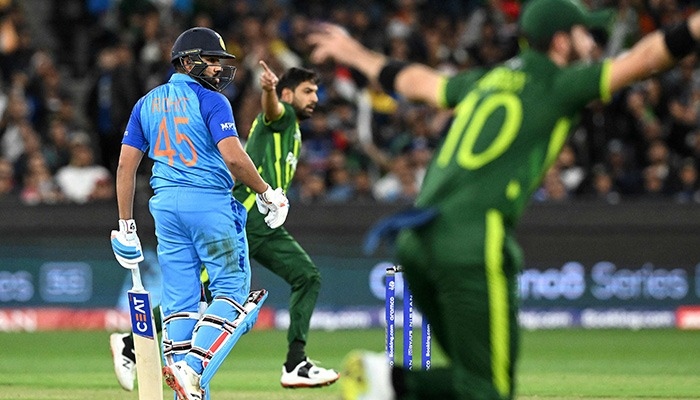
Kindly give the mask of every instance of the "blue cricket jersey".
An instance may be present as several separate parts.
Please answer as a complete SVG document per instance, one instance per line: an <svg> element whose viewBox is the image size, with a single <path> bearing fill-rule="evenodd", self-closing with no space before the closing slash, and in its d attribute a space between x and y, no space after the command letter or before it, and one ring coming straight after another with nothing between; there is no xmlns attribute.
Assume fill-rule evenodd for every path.
<svg viewBox="0 0 700 400"><path fill-rule="evenodd" d="M154 191L167 187L192 187L197 188L231 190L234 184L233 178L217 147L218 142L227 137L238 136L230 103L223 94L205 88L194 79L183 73L174 73L168 82L153 89L138 101L133 109L121 143L140 149L154 161L150 183Z"/></svg>

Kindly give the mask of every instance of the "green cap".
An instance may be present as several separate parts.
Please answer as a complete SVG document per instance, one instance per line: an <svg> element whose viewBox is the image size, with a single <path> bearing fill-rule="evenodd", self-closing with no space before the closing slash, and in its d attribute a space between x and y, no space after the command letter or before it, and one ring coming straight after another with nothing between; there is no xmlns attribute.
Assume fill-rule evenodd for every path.
<svg viewBox="0 0 700 400"><path fill-rule="evenodd" d="M568 32L574 25L580 25L590 28L606 28L614 15L610 10L590 11L578 0L530 0L526 4L520 19L520 28L523 35L529 40L539 44L547 44L556 32L563 31Z"/></svg>

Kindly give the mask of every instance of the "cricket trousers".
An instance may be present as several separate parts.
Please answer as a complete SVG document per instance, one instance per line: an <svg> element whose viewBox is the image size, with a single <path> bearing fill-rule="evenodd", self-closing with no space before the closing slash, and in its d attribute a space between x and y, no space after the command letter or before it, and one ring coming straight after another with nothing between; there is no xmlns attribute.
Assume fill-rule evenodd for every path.
<svg viewBox="0 0 700 400"><path fill-rule="evenodd" d="M498 215L486 215L483 223L473 223L471 235L456 235L450 228L453 221L441 216L424 227L403 230L397 240L398 260L404 269L404 277L412 291L416 306L431 323L433 336L450 361L447 367L435 367L427 371L415 370L403 370L406 393L399 399L424 400L428 399L493 400L513 399L514 393L514 370L518 352L519 330L517 320L517 271L522 257L518 246L505 229ZM464 254L468 250L477 254ZM450 246L450 252L442 246ZM453 249L464 249L461 253Z"/></svg>
<svg viewBox="0 0 700 400"><path fill-rule="evenodd" d="M287 336L288 343L298 340L306 343L310 326L310 322L321 287L321 277L318 269L306 252L284 227L270 229L264 221L264 216L255 209L249 211L246 229L248 240L250 257L281 278L290 285L291 291L289 303L290 323Z"/></svg>
<svg viewBox="0 0 700 400"><path fill-rule="evenodd" d="M158 257L163 277L163 288L161 304L164 316L179 312L198 312L201 298L201 285L200 276L202 264L206 266L210 282L208 288L214 296L225 296L243 304L247 298L250 288L250 268L245 230L246 211L242 204L235 200L228 191L176 187L158 190L149 202L149 208L154 219L156 234L158 241Z"/></svg>

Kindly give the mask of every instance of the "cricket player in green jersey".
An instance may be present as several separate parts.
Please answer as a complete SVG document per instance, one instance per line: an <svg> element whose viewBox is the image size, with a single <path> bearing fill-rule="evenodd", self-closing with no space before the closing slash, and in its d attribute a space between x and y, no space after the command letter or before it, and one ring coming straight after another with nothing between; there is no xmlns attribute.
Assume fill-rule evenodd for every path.
<svg viewBox="0 0 700 400"><path fill-rule="evenodd" d="M272 229L264 222L264 216L255 210L256 204L255 192L244 185L235 185L233 195L249 210L246 228L249 245L250 257L286 281L291 287L289 307L290 323L288 330L288 354L282 369L281 385L286 388L311 387L325 386L334 383L340 377L336 371L316 366L305 353L311 318L321 286L321 277L319 271L306 252L284 227ZM318 77L314 71L301 68L289 68L279 79L262 60L263 73L260 78L262 112L258 114L251 127L245 148L262 176L287 191L294 175L301 148L301 136L299 121L310 118L318 101Z"/></svg>
<svg viewBox="0 0 700 400"><path fill-rule="evenodd" d="M606 26L610 13L589 11L577 0L529 0L518 21L525 44L518 55L493 68L475 68L450 77L424 65L396 61L363 46L339 26L321 25L308 38L314 63L332 60L352 67L403 98L453 110L455 116L432 161L411 214L396 216L405 226L398 227L397 258L413 291L415 303L434 328L432 333L450 361L447 366L426 371L390 368L385 355L356 351L347 356L340 385L345 399L511 399L515 397L515 372L519 344L517 278L524 258L513 232L531 196L562 147L581 110L592 100L609 101L613 93L635 82L669 68L697 48L700 37L700 13L693 13L687 20L646 35L628 51L612 59L592 60L595 44L588 28Z"/></svg>

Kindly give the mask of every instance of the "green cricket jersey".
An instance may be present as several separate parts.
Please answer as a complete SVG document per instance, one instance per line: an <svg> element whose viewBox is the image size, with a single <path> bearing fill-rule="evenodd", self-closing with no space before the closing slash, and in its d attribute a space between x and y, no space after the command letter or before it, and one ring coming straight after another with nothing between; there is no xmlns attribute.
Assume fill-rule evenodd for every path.
<svg viewBox="0 0 700 400"><path fill-rule="evenodd" d="M555 160L582 108L593 99L609 99L609 61L559 68L543 54L527 50L494 69L468 71L444 80L439 92L442 106L454 108L454 119L426 174L416 205L421 208L437 208L437 216L428 223L403 230L397 240L398 262L403 265L417 305L436 328L436 336L454 362L448 379L416 373L405 375L411 399L467 398L474 399L512 399L514 395L514 370L518 357L518 317L517 274L523 263L522 251L516 241L513 229L548 168Z"/></svg>
<svg viewBox="0 0 700 400"><path fill-rule="evenodd" d="M284 108L282 115L276 121L266 121L263 113L258 114L251 127L245 148L264 180L274 188L280 187L286 192L294 175L301 147L301 133L295 111L289 103L281 102ZM249 210L255 205L255 193L249 188L240 182L236 182L233 192L234 196Z"/></svg>
<svg viewBox="0 0 700 400"><path fill-rule="evenodd" d="M539 185L547 169L555 160L582 108L594 99L609 100L610 92L608 85L609 61L559 68L543 54L528 50L494 69L471 70L445 80L441 92L442 106L454 107L455 117L450 129L434 157L417 200L418 207L437 206L443 215L455 216L469 214L481 220L486 210L495 209L502 214L506 226L514 226L524 210L533 192ZM454 220L455 225L463 222Z"/></svg>
<svg viewBox="0 0 700 400"><path fill-rule="evenodd" d="M249 210L246 226L250 257L290 285L289 302L290 323L287 332L289 351L287 355L287 363L298 364L305 355L303 347L307 342L311 319L321 287L320 272L307 253L283 226L271 230L264 221L264 215L255 210L255 193L245 185L237 182L232 193ZM274 188L281 187L286 193L294 176L301 147L301 133L295 109L289 104L281 102L284 108L282 115L276 121L266 121L263 113L258 114L252 125L245 148L264 180ZM302 349L297 348L301 342Z"/></svg>

